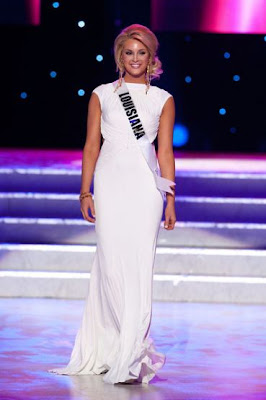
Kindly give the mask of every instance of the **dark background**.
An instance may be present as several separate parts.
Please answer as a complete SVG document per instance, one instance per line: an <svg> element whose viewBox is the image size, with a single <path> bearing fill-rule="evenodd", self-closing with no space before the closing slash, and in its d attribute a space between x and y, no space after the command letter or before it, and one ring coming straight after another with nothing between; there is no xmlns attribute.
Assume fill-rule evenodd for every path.
<svg viewBox="0 0 266 400"><path fill-rule="evenodd" d="M150 27L150 2L135 0L134 4L118 0L93 2L77 0L72 2L64 0L56 10L52 6L53 1L42 1L40 26L32 26L25 24L11 24L8 19L0 26L1 44L1 147L39 148L70 148L81 149L85 143L87 108L91 91L99 84L109 82L117 78L112 48L115 37L125 26L134 23L140 23ZM181 146L181 150L218 152L266 152L265 107L265 55L266 43L264 35L240 34L219 34L182 31L180 32L155 32L160 42L159 55L163 64L164 74L154 84L167 90L174 95L176 106L176 123L187 128L189 135L187 143ZM86 22L85 28L78 28L77 23L80 19ZM78 89L85 89L85 96L77 96ZM102 63L95 60L98 54L104 55ZM49 75L52 70L57 71L57 77L53 79ZM232 79L236 73L241 77L237 83ZM226 108L226 115L219 114L219 108ZM21 92L26 92L28 96L25 100L20 97ZM228 60L223 57L226 51L232 55ZM185 83L185 76L191 76L191 83Z"/></svg>

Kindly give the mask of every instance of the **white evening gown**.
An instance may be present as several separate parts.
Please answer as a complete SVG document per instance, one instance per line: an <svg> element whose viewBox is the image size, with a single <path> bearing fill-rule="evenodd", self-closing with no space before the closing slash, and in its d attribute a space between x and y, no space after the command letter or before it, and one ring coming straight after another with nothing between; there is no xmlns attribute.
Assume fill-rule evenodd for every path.
<svg viewBox="0 0 266 400"><path fill-rule="evenodd" d="M91 271L91 277L81 325L76 337L69 364L64 368L51 369L50 372L69 375L98 374L107 371L103 376L103 382L113 384L131 379L147 384L165 363L165 355L157 351L149 334L152 314L152 298L153 270L157 238L163 211L163 196L156 186L154 177L140 149L139 144L134 135L112 82L98 86L93 92L99 96L102 111L101 130L104 140L95 168L94 179L94 200L96 216L95 228L97 237L97 247ZM146 95L146 84L126 83L130 92L149 140L152 144L157 134L161 112L166 101L171 95L166 91L152 85Z"/></svg>

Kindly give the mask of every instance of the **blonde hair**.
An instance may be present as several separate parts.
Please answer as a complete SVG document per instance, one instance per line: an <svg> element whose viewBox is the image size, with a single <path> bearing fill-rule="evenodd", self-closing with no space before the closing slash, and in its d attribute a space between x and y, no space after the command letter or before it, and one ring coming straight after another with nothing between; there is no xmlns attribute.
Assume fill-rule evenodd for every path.
<svg viewBox="0 0 266 400"><path fill-rule="evenodd" d="M150 79L159 78L163 72L162 67L161 69L162 64L157 55L157 51L159 46L159 43L154 33L150 29L145 26L138 24L133 24L123 29L120 33L116 38L114 44L114 54L116 65L116 71L121 70L122 68L121 59L121 55L125 41L129 39L134 39L140 41L148 50L150 56L151 62L149 63L150 69Z"/></svg>

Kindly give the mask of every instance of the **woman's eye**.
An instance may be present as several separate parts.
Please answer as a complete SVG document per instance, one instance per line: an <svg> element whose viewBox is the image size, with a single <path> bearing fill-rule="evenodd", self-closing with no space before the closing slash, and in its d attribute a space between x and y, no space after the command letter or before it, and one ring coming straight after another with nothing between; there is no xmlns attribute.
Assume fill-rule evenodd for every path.
<svg viewBox="0 0 266 400"><path fill-rule="evenodd" d="M130 51L126 51L125 54L128 55L132 55L132 52ZM146 53L145 51L142 51L138 54L143 55L147 54Z"/></svg>

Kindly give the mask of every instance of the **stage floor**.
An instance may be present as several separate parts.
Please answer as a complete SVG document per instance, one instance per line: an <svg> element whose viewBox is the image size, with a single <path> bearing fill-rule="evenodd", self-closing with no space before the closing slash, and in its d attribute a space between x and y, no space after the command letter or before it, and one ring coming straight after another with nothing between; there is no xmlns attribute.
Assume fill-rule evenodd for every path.
<svg viewBox="0 0 266 400"><path fill-rule="evenodd" d="M0 396L1 400L52 400L65 399L86 400L127 400L131 399L164 400L266 400L266 306L192 303L174 303L154 302L151 335L158 350L166 353L166 363L155 378L147 385L138 383L126 385L119 384L113 385L102 382L103 375L71 376L59 376L46 372L50 368L65 365L68 360L83 309L84 301L72 300L37 299L9 299L1 298L0 303L0 316L1 322L0 331L1 349L0 360L1 368L0 385L1 389Z"/></svg>

